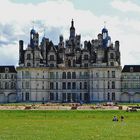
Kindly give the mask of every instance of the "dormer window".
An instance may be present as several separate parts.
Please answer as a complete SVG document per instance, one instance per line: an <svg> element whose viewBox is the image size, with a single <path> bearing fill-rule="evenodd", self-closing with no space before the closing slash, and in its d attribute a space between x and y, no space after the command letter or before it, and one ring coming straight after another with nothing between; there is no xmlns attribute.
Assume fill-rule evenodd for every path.
<svg viewBox="0 0 140 140"><path fill-rule="evenodd" d="M50 55L50 61L54 61L54 55Z"/></svg>
<svg viewBox="0 0 140 140"><path fill-rule="evenodd" d="M9 68L7 66L5 69L5 73L8 73L9 72Z"/></svg>
<svg viewBox="0 0 140 140"><path fill-rule="evenodd" d="M133 72L133 67L130 67L130 72Z"/></svg>

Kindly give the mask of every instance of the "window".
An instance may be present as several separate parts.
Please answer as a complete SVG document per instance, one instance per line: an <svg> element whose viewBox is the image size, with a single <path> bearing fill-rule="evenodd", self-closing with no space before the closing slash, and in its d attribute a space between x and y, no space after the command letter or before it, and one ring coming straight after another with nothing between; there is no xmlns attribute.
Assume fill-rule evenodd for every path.
<svg viewBox="0 0 140 140"><path fill-rule="evenodd" d="M62 89L66 89L66 83L64 81L62 84Z"/></svg>
<svg viewBox="0 0 140 140"><path fill-rule="evenodd" d="M29 63L27 63L27 66L30 67L32 65Z"/></svg>
<svg viewBox="0 0 140 140"><path fill-rule="evenodd" d="M80 102L82 99L82 93L80 93Z"/></svg>
<svg viewBox="0 0 140 140"><path fill-rule="evenodd" d="M58 100L58 93L56 93L56 100Z"/></svg>
<svg viewBox="0 0 140 140"><path fill-rule="evenodd" d="M66 79L66 72L63 72L62 75L62 79Z"/></svg>
<svg viewBox="0 0 140 140"><path fill-rule="evenodd" d="M27 60L31 60L31 54L27 54Z"/></svg>
<svg viewBox="0 0 140 140"><path fill-rule="evenodd" d="M115 71L112 71L112 78L115 78Z"/></svg>
<svg viewBox="0 0 140 140"><path fill-rule="evenodd" d="M58 73L57 71L56 73L56 78L58 79L59 78Z"/></svg>
<svg viewBox="0 0 140 140"><path fill-rule="evenodd" d="M71 73L69 71L67 74L67 79L71 79Z"/></svg>
<svg viewBox="0 0 140 140"><path fill-rule="evenodd" d="M108 102L110 99L110 93L108 93L107 98Z"/></svg>
<svg viewBox="0 0 140 140"><path fill-rule="evenodd" d="M5 75L5 79L9 78L8 77L6 73Z"/></svg>
<svg viewBox="0 0 140 140"><path fill-rule="evenodd" d="M133 67L130 67L130 72L133 72Z"/></svg>
<svg viewBox="0 0 140 140"><path fill-rule="evenodd" d="M66 93L62 93L62 101L65 102L66 100Z"/></svg>
<svg viewBox="0 0 140 140"><path fill-rule="evenodd" d="M84 63L84 67L88 67L88 63Z"/></svg>
<svg viewBox="0 0 140 140"><path fill-rule="evenodd" d="M84 60L88 60L88 55L84 55Z"/></svg>
<svg viewBox="0 0 140 140"><path fill-rule="evenodd" d="M50 55L50 61L54 61L54 55Z"/></svg>
<svg viewBox="0 0 140 140"><path fill-rule="evenodd" d="M54 83L52 82L50 82L50 89L54 89Z"/></svg>
<svg viewBox="0 0 140 140"><path fill-rule="evenodd" d="M110 87L110 82L108 82L108 90Z"/></svg>
<svg viewBox="0 0 140 140"><path fill-rule="evenodd" d="M9 72L9 68L7 66L5 69L5 73L8 73Z"/></svg>
<svg viewBox="0 0 140 140"><path fill-rule="evenodd" d="M56 89L58 89L58 82L56 82Z"/></svg>
<svg viewBox="0 0 140 140"><path fill-rule="evenodd" d="M51 62L50 67L54 67L54 64L52 63Z"/></svg>
<svg viewBox="0 0 140 140"><path fill-rule="evenodd" d="M82 82L80 82L80 89L82 89Z"/></svg>
<svg viewBox="0 0 140 140"><path fill-rule="evenodd" d="M114 59L114 54L112 53L110 53L110 59Z"/></svg>
<svg viewBox="0 0 140 140"><path fill-rule="evenodd" d="M113 66L114 66L114 62L110 62L110 65Z"/></svg>
<svg viewBox="0 0 140 140"><path fill-rule="evenodd" d="M112 96L112 101L115 101L115 93L113 91Z"/></svg>
<svg viewBox="0 0 140 140"><path fill-rule="evenodd" d="M71 67L71 60L68 60L68 66Z"/></svg>
<svg viewBox="0 0 140 140"><path fill-rule="evenodd" d="M71 89L71 83L69 81L67 84L67 89Z"/></svg>
<svg viewBox="0 0 140 140"><path fill-rule="evenodd" d="M54 100L54 93L50 93L50 100Z"/></svg>
<svg viewBox="0 0 140 140"><path fill-rule="evenodd" d="M87 82L84 82L84 89L87 89Z"/></svg>
<svg viewBox="0 0 140 140"><path fill-rule="evenodd" d="M76 89L76 83L74 81L72 84L72 89Z"/></svg>
<svg viewBox="0 0 140 140"><path fill-rule="evenodd" d="M5 89L9 89L9 83L7 81L5 84Z"/></svg>
<svg viewBox="0 0 140 140"><path fill-rule="evenodd" d="M108 75L108 79L110 77L109 70L108 73L107 72Z"/></svg>
<svg viewBox="0 0 140 140"><path fill-rule="evenodd" d="M28 87L29 89L29 81L26 81L25 85L27 89Z"/></svg>
<svg viewBox="0 0 140 140"><path fill-rule="evenodd" d="M50 72L50 79L54 79L55 77L54 72Z"/></svg>
<svg viewBox="0 0 140 140"><path fill-rule="evenodd" d="M76 79L76 72L72 72L72 79Z"/></svg>
<svg viewBox="0 0 140 140"><path fill-rule="evenodd" d="M112 81L112 89L115 89L115 83L116 82Z"/></svg>
<svg viewBox="0 0 140 140"><path fill-rule="evenodd" d="M25 100L28 101L29 101L29 93L27 91L25 95Z"/></svg>

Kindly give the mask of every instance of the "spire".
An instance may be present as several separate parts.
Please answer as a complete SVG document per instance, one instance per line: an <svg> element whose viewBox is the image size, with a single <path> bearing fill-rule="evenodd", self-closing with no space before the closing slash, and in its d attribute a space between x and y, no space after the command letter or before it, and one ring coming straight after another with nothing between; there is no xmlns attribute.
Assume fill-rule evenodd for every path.
<svg viewBox="0 0 140 140"><path fill-rule="evenodd" d="M71 22L71 27L74 27L74 23L73 18Z"/></svg>
<svg viewBox="0 0 140 140"><path fill-rule="evenodd" d="M74 38L75 36L75 30L73 18L71 22L70 33L70 38Z"/></svg>

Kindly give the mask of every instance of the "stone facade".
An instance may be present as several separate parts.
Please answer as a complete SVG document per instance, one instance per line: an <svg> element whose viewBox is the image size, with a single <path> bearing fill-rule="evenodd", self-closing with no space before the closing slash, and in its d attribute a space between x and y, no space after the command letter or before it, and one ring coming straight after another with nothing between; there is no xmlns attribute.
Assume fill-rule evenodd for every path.
<svg viewBox="0 0 140 140"><path fill-rule="evenodd" d="M17 93L16 90L16 79L17 73L14 66L0 66L0 103L12 102L16 102Z"/></svg>
<svg viewBox="0 0 140 140"><path fill-rule="evenodd" d="M122 71L121 87L122 88L121 91L120 101L125 102L140 102L140 65L125 65Z"/></svg>
<svg viewBox="0 0 140 140"><path fill-rule="evenodd" d="M74 21L72 19L71 23L69 39L64 41L62 34L59 38L59 42L58 45L54 45L52 41L49 40L49 38L43 37L41 42L39 45L39 34L33 29L31 30L30 35L30 42L26 49L24 49L24 43L21 39L19 42L19 65L17 68L17 93L18 101L36 101L59 102L76 102L111 101L120 101L121 89L121 67L120 60L119 41L117 41L113 44L109 35L108 30L104 27L101 32L98 34L97 38L90 41L84 41L84 45L82 48L81 39L81 35L76 35L76 33L74 25Z"/></svg>

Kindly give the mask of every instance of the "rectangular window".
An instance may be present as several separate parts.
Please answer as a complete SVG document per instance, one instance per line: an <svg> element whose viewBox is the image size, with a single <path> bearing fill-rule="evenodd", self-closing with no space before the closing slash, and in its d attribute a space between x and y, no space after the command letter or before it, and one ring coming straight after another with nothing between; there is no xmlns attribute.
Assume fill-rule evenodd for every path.
<svg viewBox="0 0 140 140"><path fill-rule="evenodd" d="M67 89L71 89L71 83L69 81L67 84Z"/></svg>
<svg viewBox="0 0 140 140"><path fill-rule="evenodd" d="M112 101L115 101L115 93L113 91L112 96Z"/></svg>
<svg viewBox="0 0 140 140"><path fill-rule="evenodd" d="M82 82L80 82L80 89L82 89Z"/></svg>
<svg viewBox="0 0 140 140"><path fill-rule="evenodd" d="M29 93L27 91L25 95L25 100L28 101L29 101Z"/></svg>
<svg viewBox="0 0 140 140"><path fill-rule="evenodd" d="M66 89L66 83L64 81L62 84L62 89Z"/></svg>
<svg viewBox="0 0 140 140"><path fill-rule="evenodd" d="M56 82L56 89L58 89L58 82Z"/></svg>
<svg viewBox="0 0 140 140"><path fill-rule="evenodd" d="M52 82L50 82L50 89L54 89L54 83Z"/></svg>
<svg viewBox="0 0 140 140"><path fill-rule="evenodd" d="M56 100L58 100L58 93L56 93Z"/></svg>
<svg viewBox="0 0 140 140"><path fill-rule="evenodd" d="M76 83L74 81L72 84L72 89L76 89Z"/></svg>
<svg viewBox="0 0 140 140"><path fill-rule="evenodd" d="M115 81L112 81L112 89L115 89Z"/></svg>
<svg viewBox="0 0 140 140"><path fill-rule="evenodd" d="M50 72L50 79L54 79L55 78L54 73L55 72Z"/></svg>
<svg viewBox="0 0 140 140"><path fill-rule="evenodd" d="M87 82L84 82L84 89L87 89Z"/></svg>
<svg viewBox="0 0 140 140"><path fill-rule="evenodd" d="M50 100L54 100L54 93L50 93Z"/></svg>
<svg viewBox="0 0 140 140"><path fill-rule="evenodd" d="M112 78L115 78L115 71L112 71Z"/></svg>

